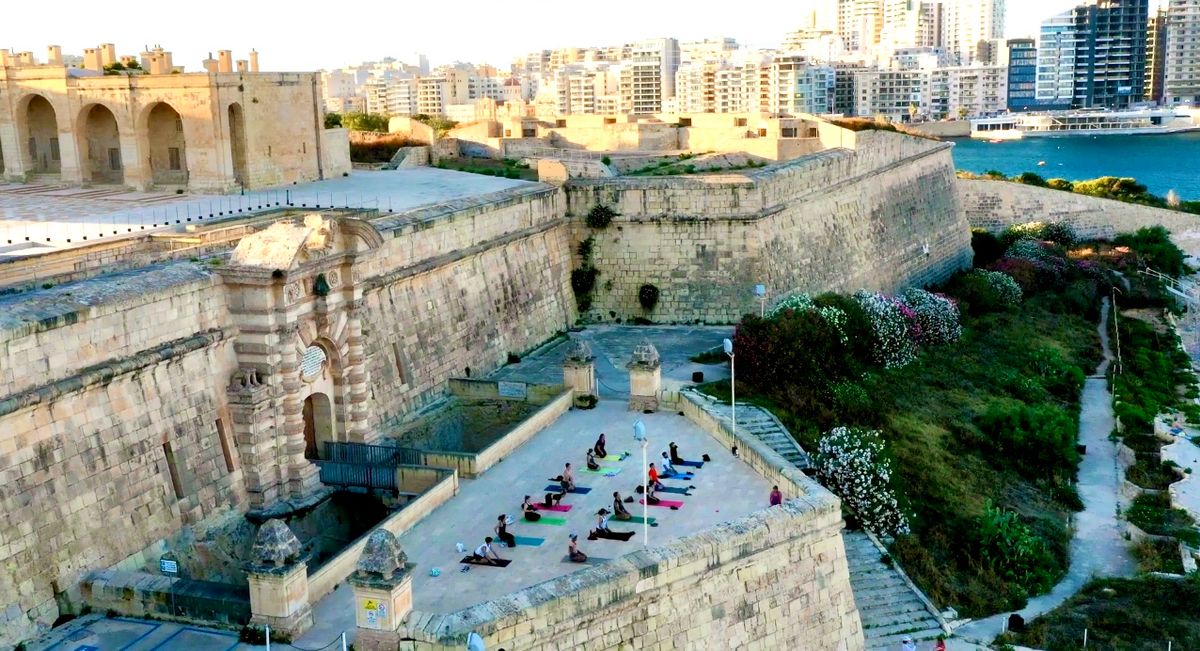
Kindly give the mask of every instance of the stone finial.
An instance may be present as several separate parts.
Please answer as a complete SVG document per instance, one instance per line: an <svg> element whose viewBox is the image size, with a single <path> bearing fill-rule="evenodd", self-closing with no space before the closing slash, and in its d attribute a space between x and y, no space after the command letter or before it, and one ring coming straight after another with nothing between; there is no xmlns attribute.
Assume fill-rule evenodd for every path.
<svg viewBox="0 0 1200 651"><path fill-rule="evenodd" d="M582 362L592 361L594 356L590 347L586 342L580 339L575 339L567 355L567 359L571 361Z"/></svg>
<svg viewBox="0 0 1200 651"><path fill-rule="evenodd" d="M660 357L656 348L647 340L643 340L644 341L634 349L631 360L627 366L632 367L637 366L639 367L652 368L660 366Z"/></svg>
<svg viewBox="0 0 1200 651"><path fill-rule="evenodd" d="M290 528L281 519L269 519L259 527L250 555L254 563L263 567L282 567L299 560L302 550L302 545Z"/></svg>
<svg viewBox="0 0 1200 651"><path fill-rule="evenodd" d="M397 572L403 573L407 561L407 557L394 534L380 526L370 534L356 566L358 577L366 579L392 579Z"/></svg>

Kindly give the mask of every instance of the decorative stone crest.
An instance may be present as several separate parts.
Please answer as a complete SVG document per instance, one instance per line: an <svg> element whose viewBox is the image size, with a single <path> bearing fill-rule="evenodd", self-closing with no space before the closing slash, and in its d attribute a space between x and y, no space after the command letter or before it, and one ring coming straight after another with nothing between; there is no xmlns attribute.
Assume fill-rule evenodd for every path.
<svg viewBox="0 0 1200 651"><path fill-rule="evenodd" d="M326 275L326 279L327 283L330 288L335 288L341 286L341 280L339 271L335 270L331 270Z"/></svg>
<svg viewBox="0 0 1200 651"><path fill-rule="evenodd" d="M586 342L580 339L576 339L569 350L566 358L568 362L583 363L591 362L594 358L591 348Z"/></svg>
<svg viewBox="0 0 1200 651"><path fill-rule="evenodd" d="M630 361L626 367L631 369L637 367L648 369L658 368L661 364L659 353L655 347L647 340L643 340L643 342L635 347Z"/></svg>
<svg viewBox="0 0 1200 651"><path fill-rule="evenodd" d="M286 285L284 289L284 301L285 305L292 305L299 301L304 295L304 290L301 284L297 282L293 282Z"/></svg>
<svg viewBox="0 0 1200 651"><path fill-rule="evenodd" d="M256 535L251 551L252 563L260 568L282 568L293 564L301 560L302 554L302 545L290 528L280 519L270 519L261 525Z"/></svg>
<svg viewBox="0 0 1200 651"><path fill-rule="evenodd" d="M356 566L355 579L362 581L397 581L404 576L407 556L393 533L381 527L371 533Z"/></svg>

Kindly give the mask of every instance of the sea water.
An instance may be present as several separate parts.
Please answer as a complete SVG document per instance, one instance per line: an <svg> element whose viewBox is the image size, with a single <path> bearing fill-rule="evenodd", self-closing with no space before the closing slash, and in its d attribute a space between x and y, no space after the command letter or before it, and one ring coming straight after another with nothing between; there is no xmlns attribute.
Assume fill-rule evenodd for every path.
<svg viewBox="0 0 1200 651"><path fill-rule="evenodd" d="M1200 131L1173 135L1036 137L994 143L975 139L954 139L953 157L957 169L977 173L993 169L1012 177L1023 172L1033 172L1047 179L1087 180L1103 176L1131 177L1144 184L1151 193L1164 196L1173 188L1183 200L1200 200Z"/></svg>

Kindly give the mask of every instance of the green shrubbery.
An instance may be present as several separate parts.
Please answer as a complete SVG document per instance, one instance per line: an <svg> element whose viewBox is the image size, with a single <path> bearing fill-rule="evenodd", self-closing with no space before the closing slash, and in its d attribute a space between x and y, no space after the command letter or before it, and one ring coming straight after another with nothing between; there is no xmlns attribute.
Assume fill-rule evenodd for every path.
<svg viewBox="0 0 1200 651"><path fill-rule="evenodd" d="M1035 534L1017 513L995 507L989 503L977 520L977 541L980 560L985 569L1001 579L1015 592L1009 595L1015 603L1022 603L1024 597L1046 592L1052 587L1060 572L1059 564L1051 553L1045 540Z"/></svg>
<svg viewBox="0 0 1200 651"><path fill-rule="evenodd" d="M979 175L963 171L958 172L960 178L981 178L1010 181L1023 184L1088 195L1101 198L1187 212L1200 215L1200 201L1180 201L1173 193L1164 198L1150 193L1146 186L1129 177L1115 177L1107 176L1089 180L1072 181L1056 178L1047 180L1035 173L1025 172L1017 176L1009 177L996 170L988 170Z"/></svg>
<svg viewBox="0 0 1200 651"><path fill-rule="evenodd" d="M1196 530L1195 522L1184 509L1172 508L1169 497L1165 494L1144 493L1137 497L1126 511L1125 516L1130 522L1149 534L1175 537L1193 546L1200 545L1200 531Z"/></svg>
<svg viewBox="0 0 1200 651"><path fill-rule="evenodd" d="M1182 251L1171 242L1169 233L1162 225L1138 229L1134 234L1122 234L1113 238L1113 245L1129 247L1136 252L1140 261L1155 270L1173 277L1179 276L1190 272L1185 263L1185 257Z"/></svg>
<svg viewBox="0 0 1200 651"><path fill-rule="evenodd" d="M1012 470L1032 480L1049 478L1056 484L1064 484L1074 479L1074 472L1079 459L1075 446L1077 427L1076 420L1062 408L1051 404L1025 404L1018 401L995 401L978 417L978 425L983 437L984 445L990 447L997 460Z"/></svg>

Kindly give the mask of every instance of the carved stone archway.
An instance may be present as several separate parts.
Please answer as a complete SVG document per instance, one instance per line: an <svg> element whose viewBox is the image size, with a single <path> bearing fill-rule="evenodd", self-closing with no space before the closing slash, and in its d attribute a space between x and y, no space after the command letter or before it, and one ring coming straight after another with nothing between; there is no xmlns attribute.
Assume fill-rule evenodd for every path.
<svg viewBox="0 0 1200 651"><path fill-rule="evenodd" d="M230 400L251 503L257 509L267 509L284 500L298 509L326 494L313 461L320 453L320 431L314 431L315 455L306 438L305 402L315 394L323 397L311 402L315 419L319 400L328 401L328 440L367 442L369 372L365 358L361 323L362 291L359 283L383 239L368 222L311 214L301 219L277 222L265 230L242 239L227 265L220 270L228 290L232 316L239 333L236 347L240 369L254 369L257 381L270 390L247 388L247 382L231 382ZM316 345L325 357L317 374L308 353Z"/></svg>

